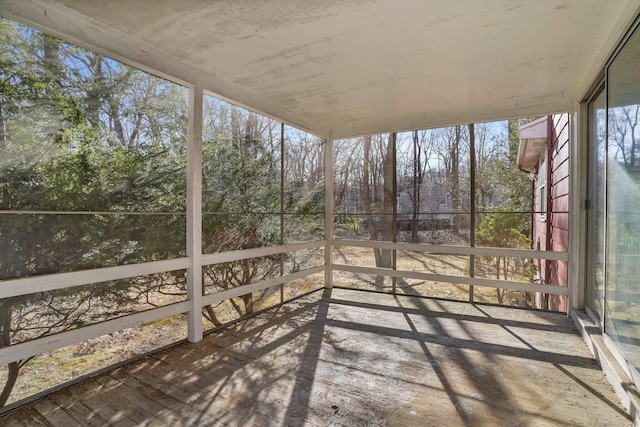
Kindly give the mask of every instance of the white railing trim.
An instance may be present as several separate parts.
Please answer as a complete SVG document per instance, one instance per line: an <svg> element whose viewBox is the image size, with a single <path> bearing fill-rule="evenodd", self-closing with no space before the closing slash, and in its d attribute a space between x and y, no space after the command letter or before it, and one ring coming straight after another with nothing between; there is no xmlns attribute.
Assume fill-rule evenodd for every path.
<svg viewBox="0 0 640 427"><path fill-rule="evenodd" d="M517 249L445 246L354 240L324 240L315 241L205 255L201 257L203 266L324 246L329 241L336 246L349 246L414 251L439 254L490 256L502 256L554 260L568 260L568 253ZM91 284L169 271L185 269L189 266L189 257L135 264L7 280L0 282L0 298L4 298ZM110 320L97 324L5 347L0 350L0 364L5 364L37 355L103 335L189 311L192 307L188 300L178 303ZM544 285L503 280L448 275L414 271L408 271L339 264L332 264L332 270L405 278L536 292L568 296L568 287ZM202 296L202 305L208 305L296 280L315 274L325 272L327 266L321 265L290 274L275 277L248 285Z"/></svg>
<svg viewBox="0 0 640 427"><path fill-rule="evenodd" d="M189 267L189 258L185 257L168 260L157 261L69 272L48 274L0 281L0 298L5 298L80 286L152 274L185 269ZM203 265L208 265L256 257L272 255L310 248L321 247L327 244L325 240L290 244L272 247L259 248L204 255L202 257Z"/></svg>
<svg viewBox="0 0 640 427"><path fill-rule="evenodd" d="M531 283L503 280L449 275L412 271L395 270L384 268L365 267L339 264L333 264L333 270L340 271L403 278L409 278L423 280L447 282L448 283L468 285L517 290L532 292L539 292L557 295L568 295L568 288L562 286L542 285Z"/></svg>
<svg viewBox="0 0 640 427"><path fill-rule="evenodd" d="M188 312L190 306L188 300L121 317L96 324L64 332L1 348L0 353L0 366L13 362L42 354L53 350L124 329L134 327L175 315Z"/></svg>
<svg viewBox="0 0 640 427"><path fill-rule="evenodd" d="M269 247L264 247L208 254L202 255L202 264L203 266L236 261L246 259L273 255L316 247L321 247L326 244L326 240L321 240L315 241L289 244Z"/></svg>
<svg viewBox="0 0 640 427"><path fill-rule="evenodd" d="M0 298L5 298L55 290L104 282L170 271L186 269L189 265L189 258L179 258L175 259L117 266L70 272L50 274L0 281Z"/></svg>
<svg viewBox="0 0 640 427"><path fill-rule="evenodd" d="M312 274L323 273L325 269L325 265L321 265L282 276L278 276L251 284L238 287L206 295L203 298L203 304L206 305L213 304L235 297L248 294L252 292L256 292L270 287L280 285L285 283L312 275Z"/></svg>
<svg viewBox="0 0 640 427"><path fill-rule="evenodd" d="M489 256L499 256L548 260L569 261L569 252L546 251L523 249L495 248L491 247L448 246L446 245L429 245L405 243L396 243L383 241L357 240L338 239L333 241L334 247L347 246L395 250L421 252L433 254Z"/></svg>

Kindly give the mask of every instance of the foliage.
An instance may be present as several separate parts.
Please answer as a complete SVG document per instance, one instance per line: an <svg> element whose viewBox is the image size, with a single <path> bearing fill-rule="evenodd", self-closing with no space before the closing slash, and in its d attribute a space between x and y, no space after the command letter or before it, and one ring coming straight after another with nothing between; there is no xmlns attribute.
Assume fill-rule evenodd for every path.
<svg viewBox="0 0 640 427"><path fill-rule="evenodd" d="M506 248L530 248L531 241L527 236L527 222L522 215L511 212L506 208L498 208L496 212L485 215L480 223L479 228L476 234L476 242L478 246ZM528 262L518 259L511 260L507 257L501 256L495 256L493 257L485 257L493 260L493 268L497 279L501 279L500 275L502 271L502 278L506 280L518 273L530 276L534 273L535 266ZM496 293L499 303L502 304L504 296L507 291L504 289L496 288Z"/></svg>
<svg viewBox="0 0 640 427"><path fill-rule="evenodd" d="M186 166L186 92L185 88L30 29L0 18L0 211L0 280L175 258L185 256ZM285 237L303 239L322 236L324 180L322 174L322 148L318 138L292 132L285 151L291 168L285 173L284 200L280 188L280 124L220 101L209 101L204 126L203 246L208 253L282 244ZM0 300L0 347L110 319L185 297L185 271L176 271ZM228 289L274 276L280 272L280 255L246 260L204 268L206 292ZM8 379L0 396L0 407L6 403L24 360L10 364ZM232 302L240 314L251 313L255 296L248 294ZM281 206L289 212L281 229ZM203 314L211 317L208 307Z"/></svg>
<svg viewBox="0 0 640 427"><path fill-rule="evenodd" d="M279 124L253 113L207 98L203 148L203 247L205 253L239 250L278 245L292 239L308 240L322 235L324 217L318 214L324 191L324 181L318 172L318 139L285 140L284 154L287 158L287 170L280 171L281 152ZM234 262L204 266L205 293L222 291L256 282L279 274L283 258L278 255L246 259ZM230 299L231 306L241 316L252 313L255 299L262 298L264 291ZM215 325L222 324L213 307L205 307L204 316ZM317 161L310 165L304 161L313 155Z"/></svg>
<svg viewBox="0 0 640 427"><path fill-rule="evenodd" d="M476 243L480 246L508 248L525 248L530 247L530 240L527 236L527 222L524 216L513 212L508 208L497 208L495 212L485 215L480 223L476 236Z"/></svg>

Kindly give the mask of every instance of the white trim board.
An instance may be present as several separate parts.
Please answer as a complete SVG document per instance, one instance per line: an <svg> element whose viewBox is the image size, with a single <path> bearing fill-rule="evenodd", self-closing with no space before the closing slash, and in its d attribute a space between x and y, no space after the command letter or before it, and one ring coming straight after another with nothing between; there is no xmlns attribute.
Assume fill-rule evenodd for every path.
<svg viewBox="0 0 640 427"><path fill-rule="evenodd" d="M419 252L434 254L439 254L487 256L495 256L525 258L550 260L569 261L569 252L540 251L536 250L482 247L431 245L415 244L365 240L347 240L339 239L332 242L335 247L342 246L348 246Z"/></svg>
<svg viewBox="0 0 640 427"><path fill-rule="evenodd" d="M40 292L44 292L78 286L89 285L109 281L158 273L186 269L189 265L189 258L177 258L177 259L125 265L73 272L59 273L0 281L0 298L6 298Z"/></svg>
<svg viewBox="0 0 640 427"><path fill-rule="evenodd" d="M341 271L374 275L379 275L400 278L409 278L421 280L436 281L457 284L487 287L498 288L531 292L539 292L557 295L568 295L568 288L560 286L542 285L524 282L519 282L504 280L479 278L464 276L458 276L411 271L395 270L384 268L363 267L339 264L333 264L333 269L337 271Z"/></svg>
<svg viewBox="0 0 640 427"><path fill-rule="evenodd" d="M225 300L265 289L271 287L287 283L288 282L306 277L315 274L325 272L325 267L322 265L303 270L293 273L287 275L279 276L264 280L251 284L233 288L203 296L203 305L208 305L217 303Z"/></svg>
<svg viewBox="0 0 640 427"><path fill-rule="evenodd" d="M295 243L277 246L256 248L208 254L202 256L202 264L203 266L223 263L246 259L273 255L301 250L305 249L325 246L326 241L324 240L299 243Z"/></svg>
<svg viewBox="0 0 640 427"><path fill-rule="evenodd" d="M178 314L184 313L190 308L187 300L169 305L110 320L78 329L64 332L1 348L0 353L0 365L5 365L9 363L35 356L63 347L124 329L131 328Z"/></svg>

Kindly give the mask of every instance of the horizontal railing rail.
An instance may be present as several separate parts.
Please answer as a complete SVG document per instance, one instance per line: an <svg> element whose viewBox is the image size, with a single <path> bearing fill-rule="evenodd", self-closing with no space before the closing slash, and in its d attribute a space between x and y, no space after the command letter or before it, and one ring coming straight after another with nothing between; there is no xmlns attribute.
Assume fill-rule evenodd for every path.
<svg viewBox="0 0 640 427"><path fill-rule="evenodd" d="M408 278L422 280L434 281L465 285L489 287L531 292L539 292L557 295L568 295L568 288L560 286L541 285L533 283L512 281L508 280L480 278L465 276L460 276L421 272L417 271L395 270L387 268L367 267L339 264L333 264L333 269L337 271L341 271L365 274L376 275L400 278Z"/></svg>
<svg viewBox="0 0 640 427"><path fill-rule="evenodd" d="M226 290L204 295L200 308L236 297L259 291L316 274L324 273L328 270L413 279L477 286L501 288L558 295L568 295L568 288L515 281L372 267L334 263L329 266L324 264ZM190 301L186 300L74 329L0 348L0 365L27 359L53 350L124 329L130 328L176 315L188 313L191 307ZM105 282L164 272L187 269L189 265L189 257L175 259L37 276L0 281L0 299ZM473 256L498 256L565 261L569 259L567 252L558 252L515 249L398 243L381 241L336 239L329 242L334 247L359 247L411 251L434 254ZM202 266L219 264L246 259L290 253L300 250L326 247L328 240L321 240L276 246L201 255Z"/></svg>
<svg viewBox="0 0 640 427"><path fill-rule="evenodd" d="M437 254L476 256L491 256L510 257L565 261L569 261L569 252L543 251L537 250L483 247L436 245L430 245L406 243L398 243L383 241L337 239L332 242L334 247L345 246L372 248L405 251L410 251Z"/></svg>
<svg viewBox="0 0 640 427"><path fill-rule="evenodd" d="M56 290L134 277L171 271L186 269L189 265L189 258L184 257L168 260L139 263L77 271L25 277L0 281L0 298L6 298Z"/></svg>
<svg viewBox="0 0 640 427"><path fill-rule="evenodd" d="M325 272L325 266L322 265L284 275L274 277L250 284L236 287L226 290L217 292L203 296L203 305L208 305L217 303L225 300L265 289L295 280L301 279L314 274Z"/></svg>
<svg viewBox="0 0 640 427"><path fill-rule="evenodd" d="M0 365L27 359L48 352L107 334L189 312L191 306L190 301L186 300L146 310L74 329L45 336L0 348ZM188 269L190 259L185 257L170 260L158 261L70 272L59 273L0 281L0 298L16 297L41 292L57 290L146 275ZM288 274L284 274L254 283L210 294L204 296L200 308L235 297L255 292L304 278L311 275L325 272L326 266L320 265ZM326 241L322 240L269 247L201 255L203 265L212 265L265 256L287 253L307 249L324 247Z"/></svg>
<svg viewBox="0 0 640 427"><path fill-rule="evenodd" d="M262 257L297 251L311 248L322 247L326 244L326 240L319 241L315 241L289 244L278 246L254 248L248 249L207 254L203 255L201 259L203 266L218 264L246 259Z"/></svg>
<svg viewBox="0 0 640 427"><path fill-rule="evenodd" d="M173 216L177 215L186 216L186 211L136 211L114 210L101 211L91 210L86 211L80 210L61 210L57 211L53 210L0 210L0 215L16 215L20 216L33 215L46 215L50 216L61 215L105 215L103 216L112 215L139 216L165 216L169 215Z"/></svg>
<svg viewBox="0 0 640 427"><path fill-rule="evenodd" d="M187 269L189 265L189 258L183 257L168 260L148 262L76 271L57 273L11 279L0 281L0 298L7 298L74 287L159 273ZM203 266L284 253L324 246L325 240L290 244L277 246L225 252L202 255Z"/></svg>
<svg viewBox="0 0 640 427"><path fill-rule="evenodd" d="M185 313L189 310L189 304L187 300L176 303L124 316L76 329L42 337L32 340L0 348L0 365L26 359L70 345L128 328L155 321L175 315Z"/></svg>

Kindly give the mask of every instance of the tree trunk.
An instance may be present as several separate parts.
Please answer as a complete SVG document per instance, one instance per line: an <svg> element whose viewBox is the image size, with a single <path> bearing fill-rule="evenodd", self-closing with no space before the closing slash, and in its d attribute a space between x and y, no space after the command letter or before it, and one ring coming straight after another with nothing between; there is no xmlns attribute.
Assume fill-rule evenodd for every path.
<svg viewBox="0 0 640 427"><path fill-rule="evenodd" d="M205 312L205 317L216 326L220 326L223 323L219 321L211 305L207 305L202 308Z"/></svg>
<svg viewBox="0 0 640 427"><path fill-rule="evenodd" d="M500 257L496 257L495 267L496 271L496 279L500 280L500 271L501 259ZM500 288L496 288L496 294L499 305L503 303L503 290Z"/></svg>
<svg viewBox="0 0 640 427"><path fill-rule="evenodd" d="M452 144L450 156L451 158L451 177L452 199L453 212L458 212L460 207L459 170L459 156L461 137L461 126L455 126L455 137L454 144ZM453 222L453 229L454 233L458 233L458 225L459 219L456 217Z"/></svg>
<svg viewBox="0 0 640 427"><path fill-rule="evenodd" d="M246 315L251 314L254 312L254 304L253 295L254 294L251 293L243 295L241 297L245 307L245 313Z"/></svg>
<svg viewBox="0 0 640 427"><path fill-rule="evenodd" d="M336 196L335 207L337 208L343 206L345 196L349 184L350 174L353 168L353 157L357 146L354 144L349 154L346 159L346 163L343 167L340 175L341 177L338 183L338 191L336 191ZM337 153L338 152L334 151L334 159L338 157ZM337 148L334 144L334 150ZM325 165L321 165L322 169ZM324 157L321 158L324 160Z"/></svg>
<svg viewBox="0 0 640 427"><path fill-rule="evenodd" d="M63 72L62 74L63 64L60 57L60 51L61 41L47 34L42 34L42 41L43 55L44 69L47 75L46 77L56 82L59 88L63 85Z"/></svg>
<svg viewBox="0 0 640 427"><path fill-rule="evenodd" d="M6 125L4 113L4 106L3 101L1 95L0 97L0 151L6 151L7 149L7 144Z"/></svg>
<svg viewBox="0 0 640 427"><path fill-rule="evenodd" d="M1 329L0 338L0 348L9 346L11 343L11 334L12 308L15 301L13 298L7 298L0 306L0 325ZM20 366L20 361L14 361L7 365L8 369L6 381L0 394L0 407L5 406L18 378Z"/></svg>
<svg viewBox="0 0 640 427"><path fill-rule="evenodd" d="M3 389L1 394L0 392L0 407L4 407L14 387L18 377L20 368L19 362L12 362L8 364L7 378Z"/></svg>
<svg viewBox="0 0 640 427"><path fill-rule="evenodd" d="M112 131L114 132L121 146L126 147L128 146L128 142L124 134L124 129L122 123L120 119L120 114L118 104L110 98L108 102L109 108L110 126Z"/></svg>
<svg viewBox="0 0 640 427"><path fill-rule="evenodd" d="M370 136L365 136L363 143L363 177L362 181L363 191L363 200L364 208L367 219L367 226L370 236L370 240L378 240L378 233L376 220L373 214L372 210L371 193L369 172L370 164L371 138ZM377 267L381 264L381 253L379 249L373 249Z"/></svg>
<svg viewBox="0 0 640 427"><path fill-rule="evenodd" d="M396 199L395 194L395 149L396 133L390 133L383 162L383 221L382 240L390 242L394 240L395 230L395 215L394 215ZM393 251L388 249L381 250L381 263L377 267L388 268L392 268L392 257Z"/></svg>
<svg viewBox="0 0 640 427"><path fill-rule="evenodd" d="M412 243L417 243L419 239L418 234L418 228L420 204L420 190L421 178L420 180L421 162L420 153L418 145L418 132L417 130L413 132L413 187L412 214L411 231L412 235L411 239Z"/></svg>

